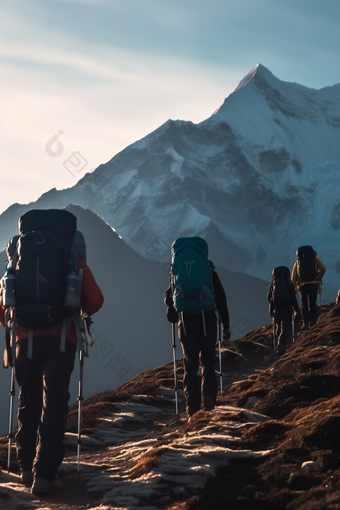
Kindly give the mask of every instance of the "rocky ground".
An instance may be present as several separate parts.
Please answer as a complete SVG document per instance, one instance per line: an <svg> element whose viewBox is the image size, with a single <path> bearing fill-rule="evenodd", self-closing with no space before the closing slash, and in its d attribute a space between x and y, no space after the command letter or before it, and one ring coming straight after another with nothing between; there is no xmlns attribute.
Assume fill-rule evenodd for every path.
<svg viewBox="0 0 340 510"><path fill-rule="evenodd" d="M29 494L29 490L19 487L17 466L13 461L10 474L6 473L7 438L0 439L0 462L3 470L0 477L0 508L71 510L79 509L152 508L171 510L242 509L285 509L289 510L340 509L340 306L328 305L319 308L318 323L309 330L300 332L282 357L278 357L273 350L271 324L253 331L241 339L232 340L222 351L223 393L219 395L216 409L212 412L201 411L187 424L182 392L179 391L179 417L174 414L172 363L144 372L119 388L87 399L83 407L83 436L81 476L77 476L74 444L77 427L77 409L71 409L68 422L67 453L60 475L63 490L40 501ZM189 452L197 464L187 467ZM178 361L178 380L182 375L182 362ZM187 476L195 468L195 477ZM149 492L145 492L146 480Z"/></svg>

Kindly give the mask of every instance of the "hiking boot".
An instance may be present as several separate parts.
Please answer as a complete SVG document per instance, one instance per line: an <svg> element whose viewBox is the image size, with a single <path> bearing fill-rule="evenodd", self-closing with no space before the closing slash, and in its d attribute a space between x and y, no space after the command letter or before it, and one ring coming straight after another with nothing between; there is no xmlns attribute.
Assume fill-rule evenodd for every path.
<svg viewBox="0 0 340 510"><path fill-rule="evenodd" d="M207 395L203 398L204 409L207 411L210 411L214 409L215 405L214 400L211 396Z"/></svg>
<svg viewBox="0 0 340 510"><path fill-rule="evenodd" d="M21 473L20 477L21 479L21 483L28 486L31 486L33 482L33 475L31 470L22 470Z"/></svg>
<svg viewBox="0 0 340 510"><path fill-rule="evenodd" d="M33 483L31 490L31 493L37 495L44 495L49 494L55 492L58 488L59 484L55 480L51 480L40 478L36 478Z"/></svg>

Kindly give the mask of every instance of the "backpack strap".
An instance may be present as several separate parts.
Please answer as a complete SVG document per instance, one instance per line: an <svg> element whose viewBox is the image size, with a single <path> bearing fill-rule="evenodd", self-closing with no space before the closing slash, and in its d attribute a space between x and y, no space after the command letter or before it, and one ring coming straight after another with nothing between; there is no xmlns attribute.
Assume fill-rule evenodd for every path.
<svg viewBox="0 0 340 510"><path fill-rule="evenodd" d="M11 322L11 331L10 336L11 334L10 342L12 359L13 365L11 366L14 366L14 361L16 354L16 321L13 319Z"/></svg>
<svg viewBox="0 0 340 510"><path fill-rule="evenodd" d="M79 351L84 351L86 358L88 355L86 347L87 343L83 341L82 337L82 333L86 334L86 330L83 326L83 321L80 316L76 317L68 317L63 321L61 326L60 345L60 352L65 352L66 340L66 332L68 328L74 327L76 332L77 340L77 346Z"/></svg>
<svg viewBox="0 0 340 510"><path fill-rule="evenodd" d="M60 344L60 352L65 352L66 340L66 333L68 322L69 322L67 317L62 323L61 327Z"/></svg>
<svg viewBox="0 0 340 510"><path fill-rule="evenodd" d="M204 310L201 310L202 316L203 328L204 336L207 336L206 327L206 323ZM181 315L181 319L184 335L186 336L187 334L185 326L184 317L184 313L183 311L179 314Z"/></svg>
<svg viewBox="0 0 340 510"><path fill-rule="evenodd" d="M82 351L86 357L88 357L88 353L87 344L85 340L84 342L85 336L85 330L84 323L80 316L77 316L79 317L73 319L77 337L77 344L79 352ZM84 340L83 338L84 335Z"/></svg>
<svg viewBox="0 0 340 510"><path fill-rule="evenodd" d="M13 342L12 333L12 322L10 316L10 308L6 308L4 313L5 327L5 336L4 334L5 341L5 345L3 357L3 368L13 367L13 363L15 354L15 336Z"/></svg>
<svg viewBox="0 0 340 510"><path fill-rule="evenodd" d="M85 316L87 317L82 318L84 326L85 326L85 337L86 345L91 347L95 344L94 343L90 330L90 327L93 322L90 316Z"/></svg>
<svg viewBox="0 0 340 510"><path fill-rule="evenodd" d="M207 336L206 331L206 324L204 310L201 310L202 313L203 327L204 336L206 337Z"/></svg>
<svg viewBox="0 0 340 510"><path fill-rule="evenodd" d="M184 335L186 336L187 334L185 326L184 317L184 313L182 310L181 315L182 324Z"/></svg>
<svg viewBox="0 0 340 510"><path fill-rule="evenodd" d="M28 338L27 353L27 357L28 359L32 359L33 353L33 329L29 328L28 331Z"/></svg>

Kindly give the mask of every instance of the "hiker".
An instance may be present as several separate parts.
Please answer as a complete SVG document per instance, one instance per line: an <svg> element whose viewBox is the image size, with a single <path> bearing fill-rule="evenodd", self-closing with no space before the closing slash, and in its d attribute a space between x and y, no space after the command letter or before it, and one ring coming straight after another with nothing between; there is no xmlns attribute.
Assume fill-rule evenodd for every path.
<svg viewBox="0 0 340 510"><path fill-rule="evenodd" d="M165 293L164 302L168 306L167 313L168 320L173 323L178 322L178 336L181 343L184 357L184 375L183 384L188 418L201 409L201 387L203 395L203 403L205 410L210 411L215 407L217 392L217 381L215 373L215 365L217 330L216 307L223 325L223 340L229 340L231 335L226 295L212 261L208 259L208 245L202 238L193 237L191 238L179 238L172 245L171 283ZM188 283L200 277L201 273L205 274L204 290L201 295L192 299L178 296L185 287L185 282L181 282L180 265L188 276ZM200 360L201 361L202 371L202 383L200 387L197 375ZM203 250L204 255L200 255ZM202 283L200 287L203 291Z"/></svg>
<svg viewBox="0 0 340 510"><path fill-rule="evenodd" d="M30 491L35 494L47 494L57 490L56 475L64 455L63 440L65 432L68 409L70 376L73 370L78 340L76 322L67 318L58 323L53 314L57 307L31 304L18 306L17 302L14 309L17 314L18 326L12 325L12 332L15 331L16 346L14 363L15 375L19 388L17 444L17 457L21 473L21 480L23 484L32 486ZM48 254L49 248L49 240L55 242L57 232L71 220L74 224L70 232L71 243L74 235L76 220L75 216L64 210L52 210L38 211L30 211L20 218L20 232L28 232L20 237L18 252L20 252L15 270L17 301L19 300L19 289L25 290L22 283L25 279L29 281L31 275L22 274L31 255L28 244L32 237L36 248L47 246L46 250L40 252L37 288L41 282L41 294L52 278L52 273L45 261L53 263L53 259L47 256L56 256L56 252ZM80 298L82 311L89 316L97 312L103 304L103 295L82 255L76 262L76 269L82 276L82 281ZM43 319L39 315L46 307L49 311L52 326L34 327L33 324L26 327L20 326L27 320L34 320L37 325ZM5 314L8 310L4 305L3 292L0 298L0 323L5 326ZM65 290L65 281L54 281L57 295L58 286ZM54 225L53 234L47 232L50 220ZM31 288L28 292L33 303L35 289ZM77 250L73 250L70 260L76 257ZM25 310L29 310L29 319L25 318ZM56 247L61 239L66 240L66 234L57 241ZM37 231L31 228L37 221ZM53 275L57 274L53 267Z"/></svg>
<svg viewBox="0 0 340 510"><path fill-rule="evenodd" d="M326 267L324 265L317 257L317 252L310 246L302 246L296 251L297 260L294 265L292 270L291 279L296 290L299 290L303 322L302 329L307 329L316 323L316 304L318 290L321 294L322 279L326 271Z"/></svg>
<svg viewBox="0 0 340 510"><path fill-rule="evenodd" d="M269 313L275 322L274 334L278 341L276 353L280 355L285 354L287 341L292 321L300 318L300 311L297 300L294 286L290 278L290 271L288 267L280 266L272 270L272 280L268 289L267 298L269 305ZM292 319L292 307L296 314Z"/></svg>

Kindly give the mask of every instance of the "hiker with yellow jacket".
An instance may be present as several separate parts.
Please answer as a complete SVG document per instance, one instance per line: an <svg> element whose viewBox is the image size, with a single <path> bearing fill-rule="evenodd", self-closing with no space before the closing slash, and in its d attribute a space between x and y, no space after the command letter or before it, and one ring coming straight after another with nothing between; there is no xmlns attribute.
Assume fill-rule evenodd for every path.
<svg viewBox="0 0 340 510"><path fill-rule="evenodd" d="M297 260L294 265L291 276L292 283L294 284L295 289L299 291L303 321L303 329L307 329L316 323L316 305L318 289L321 293L322 279L326 271L326 267L324 265L317 257L317 252L310 246L302 246L296 251Z"/></svg>

